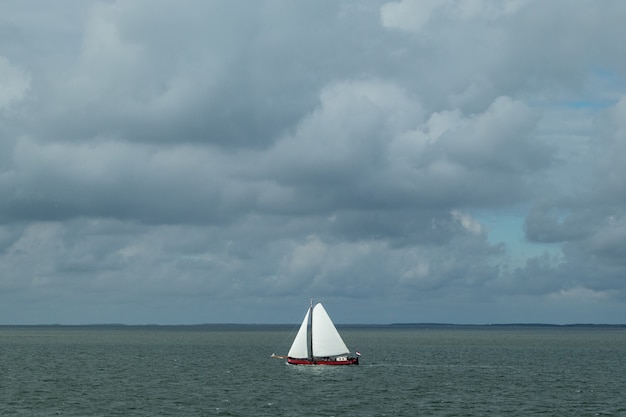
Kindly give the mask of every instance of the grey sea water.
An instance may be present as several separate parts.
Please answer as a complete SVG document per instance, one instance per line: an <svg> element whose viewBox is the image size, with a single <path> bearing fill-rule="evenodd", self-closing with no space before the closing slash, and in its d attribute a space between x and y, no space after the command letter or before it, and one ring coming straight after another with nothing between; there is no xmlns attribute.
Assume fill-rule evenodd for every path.
<svg viewBox="0 0 626 417"><path fill-rule="evenodd" d="M256 329L149 327L103 328L5 328L0 328L0 415L7 416L414 416L626 416L626 330L597 328L513 328L407 329L340 329L347 345L363 353L361 367L317 367L291 366L269 356L287 349L294 331L260 327Z"/></svg>

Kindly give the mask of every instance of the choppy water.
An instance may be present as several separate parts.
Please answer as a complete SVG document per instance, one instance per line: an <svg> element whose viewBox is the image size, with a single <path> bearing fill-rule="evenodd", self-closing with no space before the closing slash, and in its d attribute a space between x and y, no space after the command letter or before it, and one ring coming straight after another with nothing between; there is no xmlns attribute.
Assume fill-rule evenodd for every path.
<svg viewBox="0 0 626 417"><path fill-rule="evenodd" d="M549 416L626 416L626 331L622 329L485 329L341 329L346 344L363 352L361 367L316 367L290 366L268 356L279 348L288 348L291 332L279 330L242 330L171 328L160 329L140 328L109 329L61 328L0 328L0 415L33 416L215 416L526 416L539 414Z"/></svg>

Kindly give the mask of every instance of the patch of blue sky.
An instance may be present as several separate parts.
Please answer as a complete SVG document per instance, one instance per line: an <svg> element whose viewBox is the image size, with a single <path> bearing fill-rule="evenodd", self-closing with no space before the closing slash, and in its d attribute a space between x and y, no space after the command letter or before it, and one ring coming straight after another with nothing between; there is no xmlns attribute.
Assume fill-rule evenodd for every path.
<svg viewBox="0 0 626 417"><path fill-rule="evenodd" d="M489 243L494 245L499 244L504 244L506 249L505 256L511 268L520 267L526 264L526 260L541 256L547 252L554 259L559 259L562 255L561 246L558 244L546 244L531 242L526 239L524 230L525 224L525 219L523 215L510 213L506 214L474 214L474 218L487 230L487 238Z"/></svg>
<svg viewBox="0 0 626 417"><path fill-rule="evenodd" d="M556 96L545 96L536 100L530 100L529 103L535 107L544 108L559 108L575 110L579 110L600 111L614 106L626 93L626 81L620 74L615 71L601 68L595 68L590 70L582 87L574 92L569 92L570 97Z"/></svg>
<svg viewBox="0 0 626 417"><path fill-rule="evenodd" d="M619 101L615 99L602 99L600 100L581 100L565 101L556 104L559 106L574 109L583 109L600 110L611 107Z"/></svg>

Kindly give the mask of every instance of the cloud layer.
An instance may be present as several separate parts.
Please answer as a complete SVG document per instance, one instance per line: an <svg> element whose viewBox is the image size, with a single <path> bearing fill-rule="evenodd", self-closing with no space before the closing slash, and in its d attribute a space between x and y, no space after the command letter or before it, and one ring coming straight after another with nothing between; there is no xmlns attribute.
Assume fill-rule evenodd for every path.
<svg viewBox="0 0 626 417"><path fill-rule="evenodd" d="M0 323L49 323L124 322L128 323L295 322L311 296L327 301L342 321L367 322L411 321L488 322L620 322L626 311L626 168L626 121L625 4L618 1L574 5L566 1L353 1L189 1L182 7L163 1L104 1L40 3L4 2L0 12Z"/></svg>

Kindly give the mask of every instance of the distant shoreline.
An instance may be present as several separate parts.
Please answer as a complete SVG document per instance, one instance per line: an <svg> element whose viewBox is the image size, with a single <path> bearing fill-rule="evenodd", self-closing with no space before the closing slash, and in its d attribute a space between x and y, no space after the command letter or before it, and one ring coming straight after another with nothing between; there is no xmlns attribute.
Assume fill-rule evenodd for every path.
<svg viewBox="0 0 626 417"><path fill-rule="evenodd" d="M181 324L164 325L160 324L129 324L112 323L108 324L0 324L0 329L34 328L49 329L145 329L164 330L171 329L186 330L288 330L298 326L298 324L265 324L231 323ZM560 328L626 329L626 324L600 324L586 323L564 324L526 323L480 324L421 323L392 323L390 324L337 324L337 328L350 329L476 329L499 329L508 328L513 329L536 328L554 329Z"/></svg>

